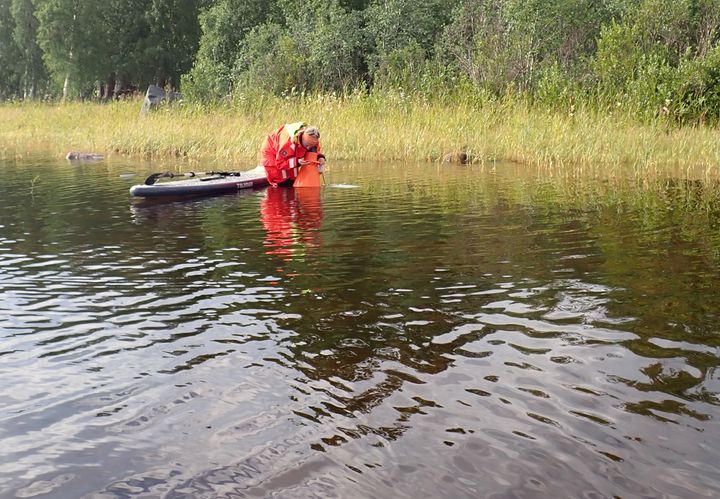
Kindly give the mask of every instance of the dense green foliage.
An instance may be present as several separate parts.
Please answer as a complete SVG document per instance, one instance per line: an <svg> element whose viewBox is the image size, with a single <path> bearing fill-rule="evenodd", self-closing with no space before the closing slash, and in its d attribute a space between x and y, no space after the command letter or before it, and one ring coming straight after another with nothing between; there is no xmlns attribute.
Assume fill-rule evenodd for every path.
<svg viewBox="0 0 720 499"><path fill-rule="evenodd" d="M567 112L581 105L633 114L643 120L662 120L671 123L720 122L720 0L357 0L105 0L0 0L0 99L68 96L109 98L130 87L142 90L150 83L181 89L188 98L211 101L226 98L244 99L264 93L278 95L325 92L382 91L422 98L451 98L459 94L490 100L507 94L522 95L532 103Z"/></svg>

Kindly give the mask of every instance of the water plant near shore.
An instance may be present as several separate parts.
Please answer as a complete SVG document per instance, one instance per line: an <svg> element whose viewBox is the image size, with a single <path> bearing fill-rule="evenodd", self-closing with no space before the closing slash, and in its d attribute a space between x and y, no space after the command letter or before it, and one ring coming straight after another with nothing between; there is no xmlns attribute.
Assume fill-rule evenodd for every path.
<svg viewBox="0 0 720 499"><path fill-rule="evenodd" d="M521 97L483 98L471 94L434 100L406 96L400 93L366 94L357 92L346 95L327 94L279 96L239 94L232 102L208 105L190 103L164 108L145 117L140 116L138 100L108 103L75 102L60 104L25 103L0 105L0 145L21 151L40 146L48 148L53 154L63 155L69 150L86 150L109 155L118 154L158 159L172 157L246 165L255 161L259 146L266 133L285 121L302 120L318 124L323 132L323 146L333 160L364 160L439 161L447 151L462 150L470 154L475 162L487 165L499 161L510 161L541 166L556 175L596 176L629 169L644 175L668 168L698 176L715 176L720 165L720 143L717 129L710 126L671 127L659 120L643 124L620 110L602 111L581 106L562 112L544 109Z"/></svg>

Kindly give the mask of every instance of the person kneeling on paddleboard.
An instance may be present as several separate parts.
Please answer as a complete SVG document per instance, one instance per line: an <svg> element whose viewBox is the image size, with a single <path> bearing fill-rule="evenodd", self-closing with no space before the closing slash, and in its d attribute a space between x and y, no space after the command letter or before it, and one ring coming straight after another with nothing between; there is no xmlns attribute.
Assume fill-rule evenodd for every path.
<svg viewBox="0 0 720 499"><path fill-rule="evenodd" d="M308 152L317 153L317 168L321 174L324 167L325 157L320 151L320 132L316 126L309 126L302 122L283 125L277 130L266 137L261 150L262 164L266 171L266 175L271 185L291 185L297 176L301 166L306 165L311 166L311 163L304 158Z"/></svg>

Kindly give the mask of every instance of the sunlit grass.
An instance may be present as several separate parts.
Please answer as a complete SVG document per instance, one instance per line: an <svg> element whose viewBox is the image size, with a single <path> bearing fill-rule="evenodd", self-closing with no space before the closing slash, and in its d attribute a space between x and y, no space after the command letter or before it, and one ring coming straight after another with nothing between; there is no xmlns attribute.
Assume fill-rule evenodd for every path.
<svg viewBox="0 0 720 499"><path fill-rule="evenodd" d="M633 171L642 176L669 168L696 176L716 176L720 162L720 131L709 127L672 128L660 123L652 125L642 124L620 112L610 114L581 109L571 112L548 111L532 107L523 99L477 101L460 97L449 102L406 98L399 94L368 95L355 94L347 96L326 95L284 98L261 95L238 95L234 102L205 106L186 103L156 111L147 116L139 115L141 102L43 104L37 103L0 105L0 148L11 148L22 151L41 146L60 156L71 150L156 158L179 157L190 160L213 159L219 162L246 165L255 161L263 137L284 122L302 120L319 125L324 149L330 160L405 160L436 161L449 151L466 150L477 163L491 165L497 161L510 161L544 167L550 175L591 177Z"/></svg>

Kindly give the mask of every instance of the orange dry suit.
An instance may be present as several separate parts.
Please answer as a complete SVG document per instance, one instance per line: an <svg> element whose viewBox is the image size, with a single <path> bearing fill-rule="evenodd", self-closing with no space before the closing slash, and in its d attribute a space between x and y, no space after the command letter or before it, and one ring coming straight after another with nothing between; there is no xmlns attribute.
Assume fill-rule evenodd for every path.
<svg viewBox="0 0 720 499"><path fill-rule="evenodd" d="M301 136L306 126L303 122L286 124L267 136L262 147L262 164L266 171L266 176L271 184L276 185L283 182L291 184L298 175L299 168L298 159L302 159L307 152L317 152L319 157L324 157L320 152L320 144L308 151L302 144Z"/></svg>

